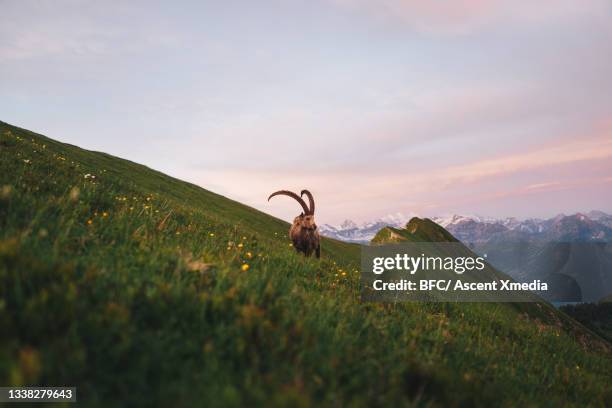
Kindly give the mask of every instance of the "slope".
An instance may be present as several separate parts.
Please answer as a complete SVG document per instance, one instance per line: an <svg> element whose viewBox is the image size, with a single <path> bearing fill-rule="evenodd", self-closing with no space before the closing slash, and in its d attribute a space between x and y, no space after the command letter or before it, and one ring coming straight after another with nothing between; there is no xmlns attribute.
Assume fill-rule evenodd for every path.
<svg viewBox="0 0 612 408"><path fill-rule="evenodd" d="M0 368L0 384L76 385L81 406L165 405L184 406L202 405L323 404L381 405L386 404L559 404L604 405L611 397L609 380L612 368L609 345L572 320L543 305L527 305L521 310L501 304L363 304L359 302L358 247L324 239L322 261L297 256L288 244L286 223L193 185L185 183L129 161L63 144L26 130L0 123Z"/></svg>

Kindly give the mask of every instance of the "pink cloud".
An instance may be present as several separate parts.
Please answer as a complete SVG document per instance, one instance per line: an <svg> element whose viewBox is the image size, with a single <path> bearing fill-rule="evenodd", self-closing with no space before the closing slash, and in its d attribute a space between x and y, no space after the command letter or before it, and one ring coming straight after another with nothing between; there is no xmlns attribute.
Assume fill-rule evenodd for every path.
<svg viewBox="0 0 612 408"><path fill-rule="evenodd" d="M539 149L511 155L477 161L464 165L451 167L442 171L440 177L451 183L462 182L473 182L483 178L533 170L539 168L561 165L584 160L600 160L612 157L612 136L609 132L604 135L591 139L571 141L559 144L550 144Z"/></svg>
<svg viewBox="0 0 612 408"><path fill-rule="evenodd" d="M423 214L434 210L525 195L542 194L606 184L612 180L612 133L607 126L591 136L578 136L544 144L537 148L527 148L523 152L497 156L489 159L471 161L461 165L435 168L431 170L406 171L399 162L395 170L372 174L367 168L345 172L328 169L314 169L310 172L291 171L281 172L270 169L253 170L248 172L222 169L194 173L189 179L270 213L289 219L295 211L295 203L267 203L264 198L274 189L287 188L297 190L307 186L314 191L319 203L321 220L339 220L347 217L356 219L407 209ZM581 173L568 177L577 163L599 163L607 174L603 176ZM551 171L563 178L538 182L537 178ZM525 176L532 181L522 186L520 180ZM211 185L212 179L217 184Z"/></svg>

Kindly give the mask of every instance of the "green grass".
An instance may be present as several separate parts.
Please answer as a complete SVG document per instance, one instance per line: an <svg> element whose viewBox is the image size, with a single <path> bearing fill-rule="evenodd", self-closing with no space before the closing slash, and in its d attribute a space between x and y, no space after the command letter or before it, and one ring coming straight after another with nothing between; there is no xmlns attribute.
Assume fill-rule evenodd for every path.
<svg viewBox="0 0 612 408"><path fill-rule="evenodd" d="M413 217L403 228L385 227L378 232L371 241L371 244L376 245L388 244L404 242L458 242L458 240L442 227L427 218L421 219L417 217Z"/></svg>
<svg viewBox="0 0 612 408"><path fill-rule="evenodd" d="M572 319L544 304L445 304L441 303L367 304L359 301L359 247L326 239L322 243L322 260L307 259L293 252L287 236L288 224L251 208L134 163L97 152L89 152L0 122L0 381L2 385L75 385L81 405L94 406L158 405L165 406L322 405L548 405L603 406L611 400L612 357L609 344Z"/></svg>

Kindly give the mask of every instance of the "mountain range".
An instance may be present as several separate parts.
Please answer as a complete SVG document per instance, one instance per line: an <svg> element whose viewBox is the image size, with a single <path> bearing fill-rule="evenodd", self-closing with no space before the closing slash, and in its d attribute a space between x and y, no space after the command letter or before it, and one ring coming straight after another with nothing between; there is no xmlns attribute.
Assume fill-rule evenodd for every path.
<svg viewBox="0 0 612 408"><path fill-rule="evenodd" d="M501 223L481 222L463 219L458 225L482 226L477 237L481 241L460 243L450 231L451 223L445 228L430 219L414 217L403 227L383 227L370 241L372 246L401 243L430 243L434 242L457 243L445 247L449 253L460 247L459 254L468 249L486 258L488 265L520 282L528 283L537 280L547 283L548 289L539 295L550 302L596 302L601 301L612 293L612 245L601 239L610 237L604 226L581 214L570 216L563 216L553 221L544 223L532 233L518 230L518 225L512 231ZM482 276L487 280L496 273L493 268ZM411 251L410 247L406 247L405 251Z"/></svg>
<svg viewBox="0 0 612 408"><path fill-rule="evenodd" d="M436 217L430 219L443 227L459 240L465 243L482 243L494 241L533 241L540 242L555 241L578 242L610 242L612 238L612 215L599 211L590 211L586 213L578 213L570 215L560 214L549 219L531 218L522 220L515 217L501 218L494 218L471 215L455 215ZM401 213L391 215L359 225L348 219L338 226L326 224L320 226L321 235L348 242L369 243L379 231L386 227L403 227L412 216L406 216Z"/></svg>

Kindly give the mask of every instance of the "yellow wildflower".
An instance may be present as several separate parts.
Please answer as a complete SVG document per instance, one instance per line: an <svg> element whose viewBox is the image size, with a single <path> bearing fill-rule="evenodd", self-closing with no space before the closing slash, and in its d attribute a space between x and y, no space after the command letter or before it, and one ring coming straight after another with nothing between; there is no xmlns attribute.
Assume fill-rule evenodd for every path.
<svg viewBox="0 0 612 408"><path fill-rule="evenodd" d="M242 271L246 271L250 268L249 264L246 264L246 263L242 265L241 269Z"/></svg>
<svg viewBox="0 0 612 408"><path fill-rule="evenodd" d="M4 185L0 190L0 198L6 199L10 197L12 189L12 186L8 185Z"/></svg>

